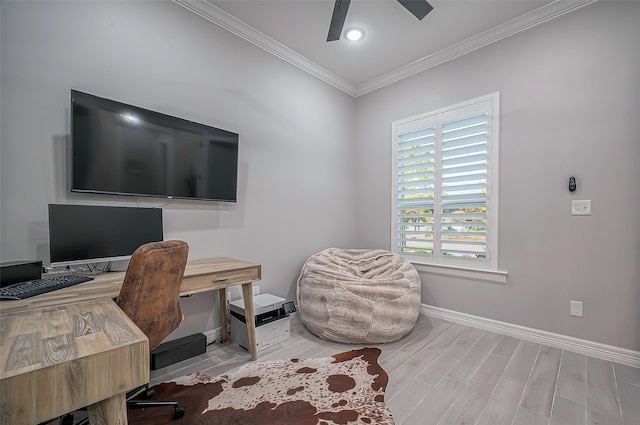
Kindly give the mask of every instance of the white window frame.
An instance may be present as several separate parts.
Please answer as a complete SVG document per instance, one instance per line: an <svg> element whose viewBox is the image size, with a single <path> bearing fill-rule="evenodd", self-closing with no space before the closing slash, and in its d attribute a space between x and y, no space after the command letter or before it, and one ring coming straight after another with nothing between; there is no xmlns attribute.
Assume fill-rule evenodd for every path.
<svg viewBox="0 0 640 425"><path fill-rule="evenodd" d="M392 196L391 209L391 250L399 254L417 266L419 270L440 274L467 277L506 284L506 272L498 270L498 266L499 170L499 92L494 92L431 112L392 122ZM432 125L436 125L435 169L435 192L441 191L442 187L439 170L441 150L441 123L448 117L486 111L488 117L487 152L487 180L486 257L482 259L474 259L444 256L439 254L438 244L440 240L438 221L434 219L434 251L432 255L401 252L398 246L399 226L398 213L399 209L398 194L398 142L400 135ZM435 195L434 215L441 204L440 196Z"/></svg>

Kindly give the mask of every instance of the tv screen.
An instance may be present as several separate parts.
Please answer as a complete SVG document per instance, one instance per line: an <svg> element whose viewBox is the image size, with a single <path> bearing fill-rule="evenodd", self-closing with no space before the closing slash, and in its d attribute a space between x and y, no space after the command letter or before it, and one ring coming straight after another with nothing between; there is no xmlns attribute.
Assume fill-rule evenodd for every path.
<svg viewBox="0 0 640 425"><path fill-rule="evenodd" d="M193 199L233 202L237 200L237 174L239 134L77 91L71 90L71 128L72 162L71 191L96 193Z"/></svg>
<svg viewBox="0 0 640 425"><path fill-rule="evenodd" d="M49 204L49 220L50 258L52 266L60 266L76 264L83 264L128 259L138 247L146 243L163 240L162 208L144 208L78 205L62 204Z"/></svg>

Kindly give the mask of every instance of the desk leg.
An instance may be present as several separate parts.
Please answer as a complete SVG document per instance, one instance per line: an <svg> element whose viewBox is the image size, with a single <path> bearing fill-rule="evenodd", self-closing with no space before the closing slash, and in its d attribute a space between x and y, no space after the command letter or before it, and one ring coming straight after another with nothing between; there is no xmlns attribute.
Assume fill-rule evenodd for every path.
<svg viewBox="0 0 640 425"><path fill-rule="evenodd" d="M110 398L94 404L87 407L88 418L90 425L128 425L127 417L126 398L124 393L118 394Z"/></svg>
<svg viewBox="0 0 640 425"><path fill-rule="evenodd" d="M228 342L227 317L227 305L226 288L220 288L219 291L220 313L221 319L221 342Z"/></svg>
<svg viewBox="0 0 640 425"><path fill-rule="evenodd" d="M245 317L247 328L249 350L253 361L257 360L257 351L256 342L255 325L254 310L252 288L252 282L242 284L243 296L245 311Z"/></svg>

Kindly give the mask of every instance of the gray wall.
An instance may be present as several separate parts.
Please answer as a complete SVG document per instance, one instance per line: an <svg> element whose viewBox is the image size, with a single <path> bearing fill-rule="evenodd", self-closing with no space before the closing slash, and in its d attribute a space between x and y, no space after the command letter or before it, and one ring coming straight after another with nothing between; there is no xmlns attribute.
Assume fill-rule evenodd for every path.
<svg viewBox="0 0 640 425"><path fill-rule="evenodd" d="M69 203L137 206L136 198L69 193L68 177L69 95L72 88L240 133L239 198L236 204L178 200L164 208L165 239L179 238L189 242L191 260L225 255L263 264L261 290L293 300L299 268L310 254L329 246L352 246L355 242L355 218L353 158L355 99L345 94L170 2L1 2L1 191L0 202L1 260L36 259L48 261L47 203ZM187 319L174 337L217 327L217 294L207 293L182 301ZM166 199L140 198L145 207L165 204ZM240 298L240 290L234 291L232 298Z"/></svg>
<svg viewBox="0 0 640 425"><path fill-rule="evenodd" d="M509 272L507 286L423 274L423 302L431 305L640 351L640 219L640 189L636 186L640 178L640 99L639 2L600 2L355 100L169 2L3 2L1 8L0 105L1 109L0 190L0 255L3 261L27 258L48 259L46 205L53 202L136 206L135 198L68 193L66 153L69 129L69 89L74 88L234 131L241 134L238 204L178 201L164 208L166 238L184 238L191 246L190 259L229 256L263 263L262 290L292 299L298 270L309 254L328 246L390 247L391 122L495 91L501 92L500 268ZM216 294L202 294L182 302L187 316L180 335L218 327ZM571 199L592 199L592 217L570 217ZM569 317L569 300L584 301L584 319ZM578 178L578 191L571 195L566 187L571 174ZM160 205L163 200L143 199L144 206Z"/></svg>
<svg viewBox="0 0 640 425"><path fill-rule="evenodd" d="M358 239L360 246L390 248L391 122L499 90L501 96L499 269L508 271L507 286L422 273L424 304L640 351L640 187L640 77L640 2L599 2L357 99L357 183ZM570 216L571 199L591 199L593 214L587 217ZM584 318L569 316L570 299L584 302ZM579 189L572 194L567 190L568 178L575 175Z"/></svg>

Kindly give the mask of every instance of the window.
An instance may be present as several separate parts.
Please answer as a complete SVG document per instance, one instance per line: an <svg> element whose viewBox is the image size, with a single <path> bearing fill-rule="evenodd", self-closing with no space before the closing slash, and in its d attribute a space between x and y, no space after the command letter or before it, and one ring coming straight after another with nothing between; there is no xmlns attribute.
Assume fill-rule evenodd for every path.
<svg viewBox="0 0 640 425"><path fill-rule="evenodd" d="M393 250L414 263L426 263L467 268L497 270L498 186L498 92L430 113L393 122L393 171L392 232Z"/></svg>

